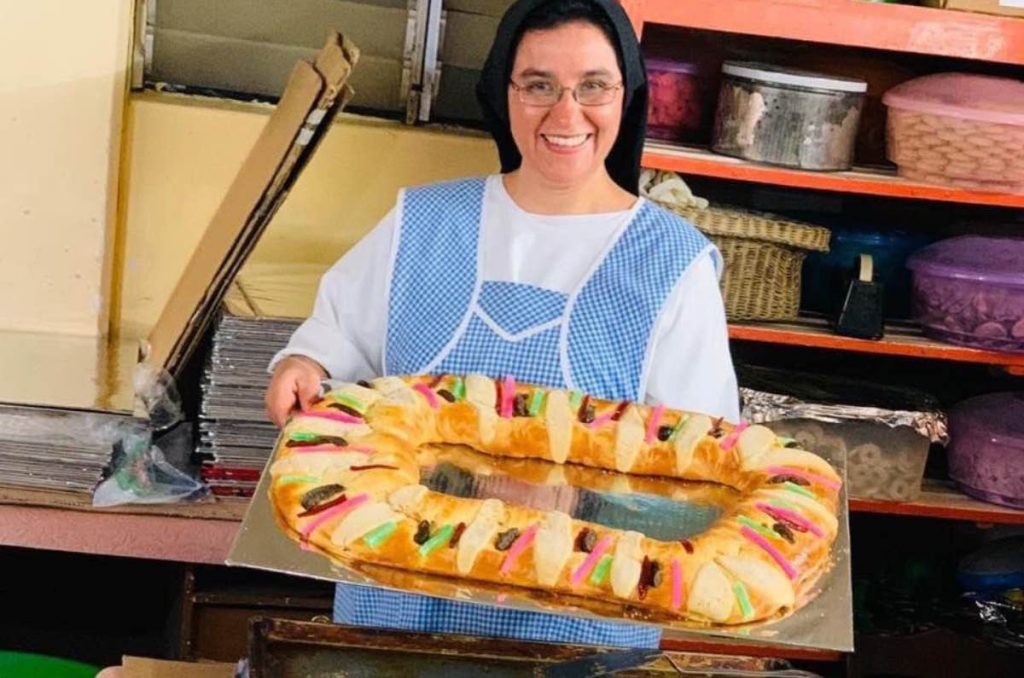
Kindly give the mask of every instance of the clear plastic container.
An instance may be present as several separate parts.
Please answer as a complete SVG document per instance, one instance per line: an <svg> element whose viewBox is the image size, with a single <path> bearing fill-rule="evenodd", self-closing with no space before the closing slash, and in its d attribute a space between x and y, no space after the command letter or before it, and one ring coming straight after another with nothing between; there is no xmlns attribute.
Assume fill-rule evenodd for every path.
<svg viewBox="0 0 1024 678"><path fill-rule="evenodd" d="M990 394L969 399L958 404L949 413L951 442L948 448L949 474L964 492L985 501L1024 508L1024 392Z"/></svg>
<svg viewBox="0 0 1024 678"><path fill-rule="evenodd" d="M912 296L915 317L929 336L952 343L987 349L1013 352L1024 351L1024 239L980 236L963 236L937 242L917 252L908 259L907 265L913 273Z"/></svg>
<svg viewBox="0 0 1024 678"><path fill-rule="evenodd" d="M760 162L813 170L842 170L850 168L867 86L864 81L772 65L730 61L723 64L721 85L712 137L712 150L718 153Z"/></svg>
<svg viewBox="0 0 1024 678"><path fill-rule="evenodd" d="M898 165L899 174L913 180L957 186L972 189L1015 193L1024 192L1024 82L1012 79L961 73L944 73L921 77L894 87L885 94L883 101L889 108L887 135L889 159Z"/></svg>
<svg viewBox="0 0 1024 678"><path fill-rule="evenodd" d="M652 138L688 143L705 143L708 139L715 100L715 77L698 63L653 57L646 59L649 89L648 123L648 136Z"/></svg>
<svg viewBox="0 0 1024 678"><path fill-rule="evenodd" d="M783 437L794 439L800 447L834 462L845 460L850 496L895 501L912 501L918 498L931 442L946 442L946 420L936 400L926 393L911 389L883 386L858 380L784 370L736 365L743 402L742 417L752 423L762 423Z"/></svg>

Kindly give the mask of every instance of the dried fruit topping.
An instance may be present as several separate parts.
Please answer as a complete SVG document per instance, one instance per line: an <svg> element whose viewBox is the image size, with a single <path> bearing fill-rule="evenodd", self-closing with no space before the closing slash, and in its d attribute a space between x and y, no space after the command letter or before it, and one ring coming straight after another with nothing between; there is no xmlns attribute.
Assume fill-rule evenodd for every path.
<svg viewBox="0 0 1024 678"><path fill-rule="evenodd" d="M362 418L362 413L355 409L343 403L336 402L332 402L327 406L330 408L336 409L357 418Z"/></svg>
<svg viewBox="0 0 1024 678"><path fill-rule="evenodd" d="M781 522L777 522L772 525L773 531L780 535L784 539L791 544L795 542L795 538L791 529L785 524Z"/></svg>
<svg viewBox="0 0 1024 678"><path fill-rule="evenodd" d="M660 564L656 561L650 560L646 555L642 563L640 576L638 584L638 596L640 600L644 599L649 588L656 587L661 580L658 576L661 570Z"/></svg>
<svg viewBox="0 0 1024 678"><path fill-rule="evenodd" d="M694 548L693 543L686 539L682 539L681 543L688 554L693 554L695 549Z"/></svg>
<svg viewBox="0 0 1024 678"><path fill-rule="evenodd" d="M362 387L365 388L373 388L373 386L368 382L364 380L359 380L358 382L357 380L357 385Z"/></svg>
<svg viewBox="0 0 1024 678"><path fill-rule="evenodd" d="M348 500L346 495L342 493L331 499L315 505L311 508L298 514L298 517L305 517L317 514L344 503Z"/></svg>
<svg viewBox="0 0 1024 678"><path fill-rule="evenodd" d="M724 417L719 417L713 421L712 426L708 433L711 437L719 438L723 437L725 433L723 427L722 429L722 424L724 420Z"/></svg>
<svg viewBox="0 0 1024 678"><path fill-rule="evenodd" d="M452 536L448 544L449 548L455 548L458 544L461 537L467 526L464 522L460 522L455 528Z"/></svg>
<svg viewBox="0 0 1024 678"><path fill-rule="evenodd" d="M671 436L674 430L674 426L664 425L659 427L657 434L657 439L663 442L668 440Z"/></svg>
<svg viewBox="0 0 1024 678"><path fill-rule="evenodd" d="M595 408L590 402L590 398L589 395L584 397L578 411L578 418L581 423L591 423L595 417Z"/></svg>
<svg viewBox="0 0 1024 678"><path fill-rule="evenodd" d="M339 436L314 436L307 439L300 440L292 439L286 442L285 446L290 448L301 447L306 447L322 445L333 445L343 447L348 445L348 441Z"/></svg>
<svg viewBox="0 0 1024 678"><path fill-rule="evenodd" d="M504 551L508 550L519 536L520 532L517 528L511 528L499 534L498 535L495 542L495 548L499 551Z"/></svg>
<svg viewBox="0 0 1024 678"><path fill-rule="evenodd" d="M421 520L418 525L418 527L413 539L416 544L421 545L430 539L432 528L431 522L427 520Z"/></svg>
<svg viewBox="0 0 1024 678"><path fill-rule="evenodd" d="M622 401L617 407L611 418L613 422L614 421L618 421L621 417L630 403L629 401Z"/></svg>
<svg viewBox="0 0 1024 678"><path fill-rule="evenodd" d="M329 499L345 490L344 486L340 484L328 484L313 488L305 493L301 498L300 503L307 511Z"/></svg>
<svg viewBox="0 0 1024 678"><path fill-rule="evenodd" d="M442 389L437 392L438 396L449 402L455 402L455 397L448 389Z"/></svg>
<svg viewBox="0 0 1024 678"><path fill-rule="evenodd" d="M513 417L529 417L528 398L527 394L524 393L515 395L513 402Z"/></svg>
<svg viewBox="0 0 1024 678"><path fill-rule="evenodd" d="M575 539L574 550L587 553L591 553L597 541L597 534L588 528L582 528Z"/></svg>

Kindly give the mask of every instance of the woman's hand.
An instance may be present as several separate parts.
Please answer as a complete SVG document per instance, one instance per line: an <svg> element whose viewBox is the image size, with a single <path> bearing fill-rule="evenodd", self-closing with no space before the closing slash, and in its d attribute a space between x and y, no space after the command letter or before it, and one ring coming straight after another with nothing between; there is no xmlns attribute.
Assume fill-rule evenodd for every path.
<svg viewBox="0 0 1024 678"><path fill-rule="evenodd" d="M319 395L321 381L328 376L326 370L313 359L298 354L283 359L275 367L265 397L265 405L268 418L279 428L283 426L292 412L306 410Z"/></svg>

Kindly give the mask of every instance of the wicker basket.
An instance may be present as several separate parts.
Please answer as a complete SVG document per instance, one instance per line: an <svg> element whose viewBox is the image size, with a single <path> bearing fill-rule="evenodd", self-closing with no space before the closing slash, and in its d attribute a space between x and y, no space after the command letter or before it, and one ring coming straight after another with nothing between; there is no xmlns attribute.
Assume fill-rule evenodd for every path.
<svg viewBox="0 0 1024 678"><path fill-rule="evenodd" d="M799 307L802 263L809 251L827 251L831 234L828 229L785 219L772 215L720 207L701 209L662 204L667 208L687 219L712 240L721 252L724 260L723 293L727 316L733 320L784 320L797 318Z"/></svg>

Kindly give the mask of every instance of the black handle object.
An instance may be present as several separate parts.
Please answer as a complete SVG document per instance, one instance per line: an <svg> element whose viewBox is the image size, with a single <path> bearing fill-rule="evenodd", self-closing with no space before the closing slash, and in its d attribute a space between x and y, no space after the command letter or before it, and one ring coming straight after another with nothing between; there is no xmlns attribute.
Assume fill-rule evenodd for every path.
<svg viewBox="0 0 1024 678"><path fill-rule="evenodd" d="M837 334L863 339L881 339L883 335L883 317L884 287L882 283L874 280L873 269L873 260L870 254L861 254L858 263L859 275L849 281L845 297L836 321L835 330Z"/></svg>

